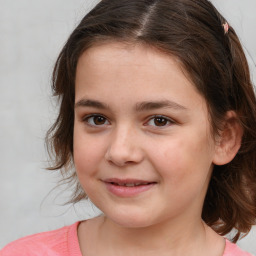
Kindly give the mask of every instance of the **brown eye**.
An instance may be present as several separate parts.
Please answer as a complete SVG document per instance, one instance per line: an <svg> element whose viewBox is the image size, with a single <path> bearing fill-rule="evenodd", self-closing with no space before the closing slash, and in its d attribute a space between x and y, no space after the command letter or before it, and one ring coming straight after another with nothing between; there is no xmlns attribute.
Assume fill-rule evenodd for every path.
<svg viewBox="0 0 256 256"><path fill-rule="evenodd" d="M169 125L174 123L174 121L173 121L169 118L162 116L156 116L152 117L148 122L147 125L155 127L162 127L169 126Z"/></svg>
<svg viewBox="0 0 256 256"><path fill-rule="evenodd" d="M93 118L94 124L99 125L103 125L105 123L106 119L104 117L100 116L97 116Z"/></svg>
<svg viewBox="0 0 256 256"><path fill-rule="evenodd" d="M155 118L154 119L154 124L157 126L165 126L168 122L169 121L165 118L161 117L157 117Z"/></svg>
<svg viewBox="0 0 256 256"><path fill-rule="evenodd" d="M103 116L99 115L95 115L87 117L86 116L85 120L89 125L94 126L101 126L109 124L108 120Z"/></svg>

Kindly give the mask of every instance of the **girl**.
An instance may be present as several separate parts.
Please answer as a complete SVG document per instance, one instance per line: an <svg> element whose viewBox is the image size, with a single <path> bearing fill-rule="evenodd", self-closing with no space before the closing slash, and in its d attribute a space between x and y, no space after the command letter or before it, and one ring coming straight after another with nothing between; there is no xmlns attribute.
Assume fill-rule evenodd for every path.
<svg viewBox="0 0 256 256"><path fill-rule="evenodd" d="M66 179L77 184L71 203L77 202L88 197L104 213L100 216L54 231L39 234L21 239L8 245L2 250L1 255L90 255L160 255L208 255L213 256L250 255L222 237L235 228L232 241L236 242L243 234L247 234L256 222L256 101L246 59L235 31L208 0L102 0L81 22L71 35L57 60L53 74L53 92L60 100L59 116L47 135L49 145L55 155L55 165L50 169L61 170Z"/></svg>

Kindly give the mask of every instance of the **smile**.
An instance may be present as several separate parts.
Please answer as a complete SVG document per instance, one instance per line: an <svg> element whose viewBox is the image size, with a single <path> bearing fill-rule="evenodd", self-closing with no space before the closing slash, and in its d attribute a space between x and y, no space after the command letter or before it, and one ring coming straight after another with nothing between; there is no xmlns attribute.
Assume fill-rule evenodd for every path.
<svg viewBox="0 0 256 256"><path fill-rule="evenodd" d="M153 188L157 183L157 182L146 181L134 180L128 180L110 179L106 179L108 180L104 180L104 182L108 191L116 196L121 197L133 197L138 195Z"/></svg>
<svg viewBox="0 0 256 256"><path fill-rule="evenodd" d="M146 185L153 184L149 182L143 183L116 183L112 182L111 184L119 186L133 187L136 186Z"/></svg>

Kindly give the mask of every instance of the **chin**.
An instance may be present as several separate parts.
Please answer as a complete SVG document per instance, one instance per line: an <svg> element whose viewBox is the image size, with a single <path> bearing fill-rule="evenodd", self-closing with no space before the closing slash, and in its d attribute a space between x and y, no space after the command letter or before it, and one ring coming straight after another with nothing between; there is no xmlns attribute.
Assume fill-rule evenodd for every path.
<svg viewBox="0 0 256 256"><path fill-rule="evenodd" d="M154 222L151 218L150 213L141 212L135 211L137 212L133 212L130 210L123 211L119 210L119 211L114 212L116 213L105 214L106 218L110 220L118 225L122 227L129 228L144 228L150 226L154 224Z"/></svg>

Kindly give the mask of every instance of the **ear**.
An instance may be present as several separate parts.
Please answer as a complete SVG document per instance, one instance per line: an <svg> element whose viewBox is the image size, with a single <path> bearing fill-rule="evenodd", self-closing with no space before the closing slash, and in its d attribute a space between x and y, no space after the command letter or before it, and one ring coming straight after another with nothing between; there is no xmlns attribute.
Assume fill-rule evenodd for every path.
<svg viewBox="0 0 256 256"><path fill-rule="evenodd" d="M237 153L241 145L242 138L243 134L243 130L241 126L237 117L237 114L233 111L228 111L223 122L222 129L220 133L216 139L215 146L215 152L213 160L213 163L217 165L223 165L228 163L231 162Z"/></svg>

